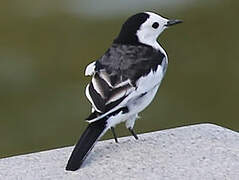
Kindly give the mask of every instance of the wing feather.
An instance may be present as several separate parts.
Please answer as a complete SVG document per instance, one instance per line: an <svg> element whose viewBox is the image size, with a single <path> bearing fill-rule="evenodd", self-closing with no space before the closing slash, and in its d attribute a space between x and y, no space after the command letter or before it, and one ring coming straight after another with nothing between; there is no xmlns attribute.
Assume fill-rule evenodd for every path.
<svg viewBox="0 0 239 180"><path fill-rule="evenodd" d="M107 99L109 97L111 89L112 89L104 79L100 78L100 77L97 72L93 77L92 79L92 83L94 88L97 92L102 98Z"/></svg>
<svg viewBox="0 0 239 180"><path fill-rule="evenodd" d="M92 104L96 110L100 112L104 112L105 106L105 100L95 89L92 82L89 85L88 92L90 93L88 93L90 97L92 100Z"/></svg>
<svg viewBox="0 0 239 180"><path fill-rule="evenodd" d="M128 95L130 91L133 90L132 86L129 84L125 84L125 85L120 87L116 87L114 90L113 88L108 99L106 103L107 104L111 103L112 102L116 101L121 98L127 95L127 93Z"/></svg>
<svg viewBox="0 0 239 180"><path fill-rule="evenodd" d="M96 62L93 62L91 63L86 67L85 72L85 76L90 76L94 74L95 70L95 66Z"/></svg>
<svg viewBox="0 0 239 180"><path fill-rule="evenodd" d="M97 114L98 115L103 114L107 112L122 102L134 88L130 84L128 80L114 86L111 84L109 75L104 71L103 70L103 74L100 70L100 72L94 72L94 74L92 78L92 81L87 85L86 90L86 95L96 112L93 111L92 114L87 119L95 118Z"/></svg>

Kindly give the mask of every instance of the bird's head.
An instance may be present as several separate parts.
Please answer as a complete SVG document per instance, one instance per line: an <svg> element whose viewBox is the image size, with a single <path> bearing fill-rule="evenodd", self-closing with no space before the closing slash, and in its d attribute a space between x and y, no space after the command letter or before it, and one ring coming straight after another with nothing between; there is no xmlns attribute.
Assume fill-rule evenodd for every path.
<svg viewBox="0 0 239 180"><path fill-rule="evenodd" d="M157 39L160 34L167 28L171 26L183 22L180 20L170 20L163 17L155 13L151 12L142 12L144 13L139 13L132 16L128 18L124 24L123 24L120 32L118 36L114 41L115 43L126 44L133 44L131 45L139 44L143 43L151 46L156 43L157 43Z"/></svg>

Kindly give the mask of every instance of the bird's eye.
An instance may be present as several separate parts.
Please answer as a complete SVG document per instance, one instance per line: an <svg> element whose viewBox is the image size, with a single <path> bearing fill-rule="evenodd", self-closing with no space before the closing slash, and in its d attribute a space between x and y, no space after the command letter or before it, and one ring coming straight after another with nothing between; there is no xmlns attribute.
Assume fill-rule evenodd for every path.
<svg viewBox="0 0 239 180"><path fill-rule="evenodd" d="M152 25L153 28L156 29L159 27L159 23L158 22L154 22Z"/></svg>

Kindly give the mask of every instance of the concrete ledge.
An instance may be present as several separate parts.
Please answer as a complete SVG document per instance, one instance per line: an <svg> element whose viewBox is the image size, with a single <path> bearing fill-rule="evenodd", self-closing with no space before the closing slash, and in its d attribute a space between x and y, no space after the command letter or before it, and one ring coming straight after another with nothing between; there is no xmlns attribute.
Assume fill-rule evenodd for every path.
<svg viewBox="0 0 239 180"><path fill-rule="evenodd" d="M183 127L143 134L139 135L140 140L136 141L133 137L125 137L119 139L119 144L114 143L114 140L101 141L95 147L90 155L86 160L83 168L75 172L66 172L64 169L68 158L73 148L69 147L24 155L0 159L0 178L5 180L9 179L16 180L41 179L54 180L65 179L69 180L90 179L155 179L196 180L227 179L234 180L239 179L239 133L211 124L201 124L197 125Z"/></svg>

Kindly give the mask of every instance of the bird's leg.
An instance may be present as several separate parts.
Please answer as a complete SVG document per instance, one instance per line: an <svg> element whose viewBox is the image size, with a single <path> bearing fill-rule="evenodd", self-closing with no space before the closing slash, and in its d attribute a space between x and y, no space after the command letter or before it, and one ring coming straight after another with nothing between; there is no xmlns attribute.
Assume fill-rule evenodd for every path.
<svg viewBox="0 0 239 180"><path fill-rule="evenodd" d="M118 143L118 140L115 132L114 127L111 127L111 130L114 137L116 143Z"/></svg>
<svg viewBox="0 0 239 180"><path fill-rule="evenodd" d="M132 128L128 128L130 132L134 137L137 141L138 140L138 136L136 134L133 130Z"/></svg>

